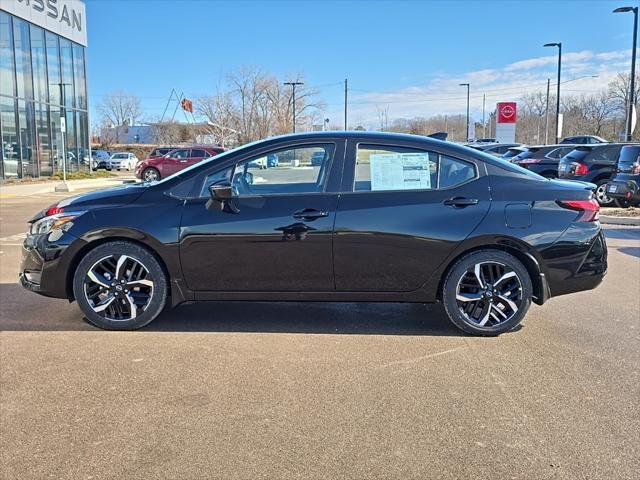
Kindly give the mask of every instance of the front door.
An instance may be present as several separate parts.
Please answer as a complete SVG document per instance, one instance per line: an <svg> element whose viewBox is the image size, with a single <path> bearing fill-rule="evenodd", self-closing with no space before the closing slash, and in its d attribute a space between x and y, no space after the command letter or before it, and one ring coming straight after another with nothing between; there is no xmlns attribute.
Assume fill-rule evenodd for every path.
<svg viewBox="0 0 640 480"><path fill-rule="evenodd" d="M470 234L486 214L490 204L488 178L474 162L424 150L388 145L366 145L353 142L349 146L345 170L345 178L336 216L334 246L334 266L337 291L411 292L420 288L460 242Z"/></svg>
<svg viewBox="0 0 640 480"><path fill-rule="evenodd" d="M338 198L337 193L327 191L332 161L341 161L345 149L333 143L301 145L279 149L240 160L235 166L213 171L202 179L199 196L186 201L180 229L180 255L184 278L189 288L196 291L331 291L335 289L332 256L332 232ZM232 183L234 195L227 208L221 211L221 205L209 198L208 185L227 181ZM277 166L261 169L261 160L274 153L279 159ZM311 158L317 151L326 152L325 161L320 165L311 165Z"/></svg>
<svg viewBox="0 0 640 480"><path fill-rule="evenodd" d="M175 173L187 167L191 149L180 149L171 152L168 156L164 158L163 165L163 177L166 177Z"/></svg>

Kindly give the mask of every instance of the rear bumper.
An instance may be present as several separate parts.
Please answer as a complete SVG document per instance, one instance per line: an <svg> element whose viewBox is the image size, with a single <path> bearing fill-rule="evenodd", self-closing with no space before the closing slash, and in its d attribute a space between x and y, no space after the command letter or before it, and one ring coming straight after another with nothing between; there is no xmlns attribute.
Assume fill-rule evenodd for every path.
<svg viewBox="0 0 640 480"><path fill-rule="evenodd" d="M544 257L551 297L597 288L606 274L608 265L606 240L598 222L574 223L550 248L544 251Z"/></svg>
<svg viewBox="0 0 640 480"><path fill-rule="evenodd" d="M632 180L625 181L617 180L607 182L606 191L608 196L615 198L627 199L633 201L640 201L640 187L636 181Z"/></svg>

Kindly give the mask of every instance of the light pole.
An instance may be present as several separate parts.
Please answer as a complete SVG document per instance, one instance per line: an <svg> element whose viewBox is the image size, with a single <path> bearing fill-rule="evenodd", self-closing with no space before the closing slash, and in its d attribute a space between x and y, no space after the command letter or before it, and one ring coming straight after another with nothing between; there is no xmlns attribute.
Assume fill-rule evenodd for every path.
<svg viewBox="0 0 640 480"><path fill-rule="evenodd" d="M292 101L293 107L292 105L293 111L293 133L297 132L296 131L296 86L299 85L303 85L303 82L295 81L293 82L284 82L284 85L287 85L292 87Z"/></svg>
<svg viewBox="0 0 640 480"><path fill-rule="evenodd" d="M632 57L631 69L630 86L628 112L626 138L627 141L631 141L633 132L632 131L633 108L635 104L635 71L636 51L637 41L638 19L638 7L621 7L614 10L613 13L619 13L634 12L633 38Z"/></svg>
<svg viewBox="0 0 640 480"><path fill-rule="evenodd" d="M467 94L466 115L466 137L468 143L469 141L469 112L470 90L470 84L468 83L460 83L459 86L466 86L467 90Z"/></svg>
<svg viewBox="0 0 640 480"><path fill-rule="evenodd" d="M71 84L69 83L60 82L49 84L59 86L61 91L60 105L62 105L60 120L61 136L60 143L61 141L63 179L62 183L55 186L55 192L70 192L71 190L67 184L66 175L66 169L67 157L65 145L66 125L66 86L71 86Z"/></svg>
<svg viewBox="0 0 640 480"><path fill-rule="evenodd" d="M560 94L561 72L562 48L562 43L558 42L559 43L548 43L543 46L546 47L558 47L558 59L557 82L557 87L556 112L556 144L560 143Z"/></svg>

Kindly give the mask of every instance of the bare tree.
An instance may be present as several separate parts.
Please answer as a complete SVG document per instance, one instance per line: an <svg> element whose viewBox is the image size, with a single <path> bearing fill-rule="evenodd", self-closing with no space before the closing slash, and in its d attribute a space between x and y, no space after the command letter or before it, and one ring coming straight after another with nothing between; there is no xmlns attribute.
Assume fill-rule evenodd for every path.
<svg viewBox="0 0 640 480"><path fill-rule="evenodd" d="M121 91L117 91L105 95L102 100L97 106L98 110L102 117L103 123L113 126L118 126L127 124L133 122L142 115L142 110L140 98L134 94Z"/></svg>

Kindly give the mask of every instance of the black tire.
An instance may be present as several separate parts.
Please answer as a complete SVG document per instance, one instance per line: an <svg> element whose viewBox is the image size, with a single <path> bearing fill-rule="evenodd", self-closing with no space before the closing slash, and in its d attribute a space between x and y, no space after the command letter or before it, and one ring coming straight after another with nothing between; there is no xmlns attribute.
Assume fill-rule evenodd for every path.
<svg viewBox="0 0 640 480"><path fill-rule="evenodd" d="M512 255L501 251L488 249L473 252L462 257L450 268L443 284L442 299L447 316L456 327L470 334L482 336L495 336L513 329L521 322L530 307L533 291L529 273L520 261ZM467 288L473 291L473 287L462 281L470 278L470 269L475 270L475 265L482 265L480 276L490 291L480 288L472 293L460 293L460 297L468 300L459 301L459 289ZM516 276L511 276L499 283L491 284L481 271L514 272ZM472 317L476 311L482 318L476 323ZM471 302L467 299L475 296L479 299ZM509 300L516 308L515 310L509 307ZM493 278L494 282L504 277L499 272L500 278ZM500 291L501 285L510 291ZM473 274L474 280L478 276ZM482 323L482 319L487 323Z"/></svg>
<svg viewBox="0 0 640 480"><path fill-rule="evenodd" d="M596 183L595 195L596 199L601 207L612 207L617 205L615 199L606 195L606 185L608 182L608 180L604 179L600 180Z"/></svg>
<svg viewBox="0 0 640 480"><path fill-rule="evenodd" d="M127 241L114 241L102 244L87 253L76 268L73 280L73 290L76 301L88 321L99 328L110 330L132 330L140 328L150 323L162 312L168 298L168 280L160 263L154 254L145 248ZM119 275L113 275L111 284L106 273L99 278L105 282L110 291L100 294L109 301L104 301L97 305L88 298L95 288L102 290L107 290L99 286L104 284L93 282L88 275L90 270L95 274L102 262L118 261L124 256L127 262L136 262L144 268L132 268L129 280L134 271L143 272L145 282L151 282L151 287L143 286L135 286L122 290L131 284L142 283L143 280L134 280L129 284L122 281L123 284L117 292ZM94 309L110 303L113 305L107 309L103 309L103 315ZM133 305L141 299L133 295L144 296L143 304ZM123 277L129 272L123 261L124 268ZM121 313L128 309L133 316ZM112 318L120 315L122 318Z"/></svg>
<svg viewBox="0 0 640 480"><path fill-rule="evenodd" d="M633 203L629 200L624 198L616 198L615 201L615 203L618 207L623 208L629 208L632 204Z"/></svg>
<svg viewBox="0 0 640 480"><path fill-rule="evenodd" d="M160 172L155 168L153 167L148 167L142 171L141 175L141 179L144 181L151 181L160 180L161 178ZM157 176L156 177L155 179L149 178L153 175Z"/></svg>

